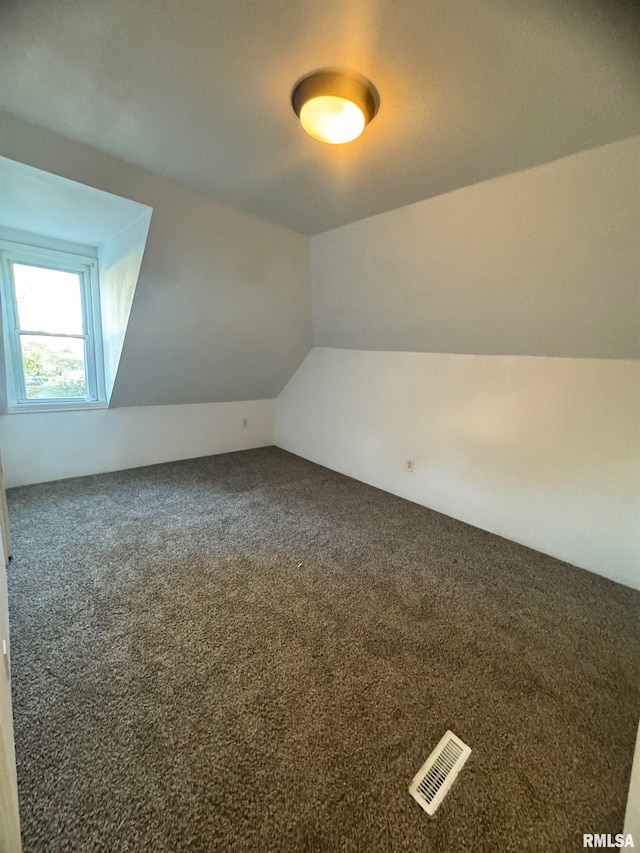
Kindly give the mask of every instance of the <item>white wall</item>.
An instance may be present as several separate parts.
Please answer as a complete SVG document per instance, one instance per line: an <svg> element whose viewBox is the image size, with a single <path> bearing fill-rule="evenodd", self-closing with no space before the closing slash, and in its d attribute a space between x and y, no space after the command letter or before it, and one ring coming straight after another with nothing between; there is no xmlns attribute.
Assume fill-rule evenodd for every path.
<svg viewBox="0 0 640 853"><path fill-rule="evenodd" d="M623 583L640 588L640 363L631 361L387 352L314 348L278 398L276 445L360 480ZM405 457L415 458L415 473L404 472Z"/></svg>
<svg viewBox="0 0 640 853"><path fill-rule="evenodd" d="M169 461L227 452L274 444L275 400L253 401L165 406L150 406L63 412L14 414L0 417L0 438L7 487L129 468ZM250 422L246 429L241 425L245 416Z"/></svg>

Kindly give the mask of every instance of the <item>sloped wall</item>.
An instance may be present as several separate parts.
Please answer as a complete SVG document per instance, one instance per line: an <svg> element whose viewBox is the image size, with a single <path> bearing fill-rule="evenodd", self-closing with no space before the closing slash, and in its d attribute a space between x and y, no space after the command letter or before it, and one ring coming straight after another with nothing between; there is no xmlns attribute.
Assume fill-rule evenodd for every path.
<svg viewBox="0 0 640 853"><path fill-rule="evenodd" d="M640 350L638 319L640 311L640 254L637 247L640 230L640 182L638 178L639 137L604 146L511 175L491 180L355 223L311 238L314 345L377 350L556 356L586 358L639 358Z"/></svg>

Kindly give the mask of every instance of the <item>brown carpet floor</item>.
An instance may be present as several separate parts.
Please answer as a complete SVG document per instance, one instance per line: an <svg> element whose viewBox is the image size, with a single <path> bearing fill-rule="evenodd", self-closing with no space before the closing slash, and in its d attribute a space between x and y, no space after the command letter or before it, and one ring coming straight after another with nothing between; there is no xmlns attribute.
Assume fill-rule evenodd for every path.
<svg viewBox="0 0 640 853"><path fill-rule="evenodd" d="M581 851L583 832L621 833L640 701L640 594L280 451L267 448L11 490L9 496L15 551L9 575L18 774L25 853L84 851L177 853L192 851ZM425 815L407 793L410 780L448 727L473 748L471 757L434 819Z"/></svg>

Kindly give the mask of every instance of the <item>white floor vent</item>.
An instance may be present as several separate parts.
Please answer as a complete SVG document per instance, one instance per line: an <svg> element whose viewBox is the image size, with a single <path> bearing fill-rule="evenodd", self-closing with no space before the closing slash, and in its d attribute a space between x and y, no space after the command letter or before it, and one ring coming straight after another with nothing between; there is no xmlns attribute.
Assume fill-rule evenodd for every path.
<svg viewBox="0 0 640 853"><path fill-rule="evenodd" d="M451 731L448 730L414 778L409 789L410 794L429 815L433 815L445 796L471 752L471 748L462 741Z"/></svg>

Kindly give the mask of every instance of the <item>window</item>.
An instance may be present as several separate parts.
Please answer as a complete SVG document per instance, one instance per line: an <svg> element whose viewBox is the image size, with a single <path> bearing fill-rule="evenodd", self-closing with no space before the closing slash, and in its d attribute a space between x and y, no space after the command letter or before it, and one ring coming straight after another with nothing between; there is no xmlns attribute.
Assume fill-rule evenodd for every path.
<svg viewBox="0 0 640 853"><path fill-rule="evenodd" d="M48 249L41 249L20 244L2 243L0 247L1 259L2 298L9 411L45 410L105 405L104 376L100 329L97 259Z"/></svg>

